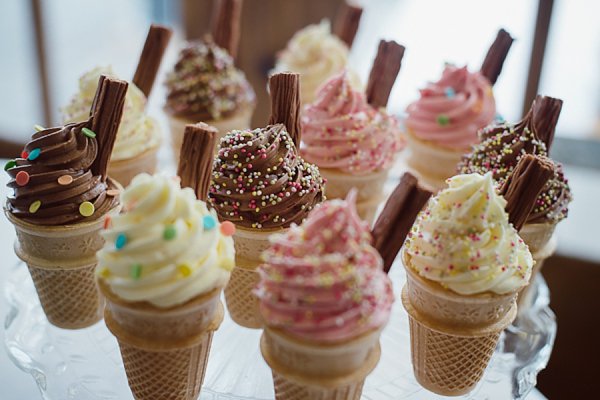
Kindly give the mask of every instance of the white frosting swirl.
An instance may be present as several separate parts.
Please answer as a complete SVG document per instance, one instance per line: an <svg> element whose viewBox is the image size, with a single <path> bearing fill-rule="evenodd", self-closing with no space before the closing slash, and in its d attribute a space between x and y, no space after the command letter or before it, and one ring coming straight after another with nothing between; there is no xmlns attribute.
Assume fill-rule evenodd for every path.
<svg viewBox="0 0 600 400"><path fill-rule="evenodd" d="M235 254L232 237L222 236L217 216L214 210L208 210L205 203L197 200L194 191L189 188L182 189L178 182L165 176L141 174L134 178L122 195L125 211L111 219L111 227L101 232L107 243L98 254L97 276L105 281L116 295L127 301L147 301L159 307L168 307L182 303L226 284L234 265Z"/></svg>
<svg viewBox="0 0 600 400"><path fill-rule="evenodd" d="M292 71L300 74L301 101L305 104L312 103L316 97L315 92L328 78L346 68L349 51L347 45L336 36L332 34L329 20L325 19L319 24L310 25L295 33L288 43L286 48L279 52L275 68L272 73L287 71ZM349 71L348 76L353 87L363 90L360 80L355 72Z"/></svg>
<svg viewBox="0 0 600 400"><path fill-rule="evenodd" d="M431 199L426 210L419 215L405 246L410 259L410 265L422 276L437 282L458 293L466 295L489 291L500 294L511 292L528 284L534 262L528 248L508 221L508 217L505 211L506 201L494 191L493 175L489 172L482 176L478 174L458 175L448 180L449 188L440 191L437 196Z"/></svg>
<svg viewBox="0 0 600 400"><path fill-rule="evenodd" d="M161 140L161 128L155 119L144 114L146 99L145 95L131 82L126 95L123 113L116 140L111 157L113 161L132 158L149 149L159 147ZM99 78L103 75L117 77L111 66L104 66L95 68L82 76L79 80L79 92L73 96L69 104L61 108L63 123L80 122L88 120Z"/></svg>

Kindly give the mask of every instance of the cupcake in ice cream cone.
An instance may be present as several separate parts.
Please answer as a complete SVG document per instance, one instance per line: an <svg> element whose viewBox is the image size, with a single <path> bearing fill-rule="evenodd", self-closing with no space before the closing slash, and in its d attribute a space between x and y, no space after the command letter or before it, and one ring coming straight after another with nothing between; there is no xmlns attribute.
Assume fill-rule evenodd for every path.
<svg viewBox="0 0 600 400"><path fill-rule="evenodd" d="M170 29L155 25L151 25L133 82L129 87L126 97L123 115L109 166L108 174L123 186L127 186L134 176L143 172L151 174L155 172L157 164L157 154L162 138L162 133L158 121L145 113L146 103L151 90L165 49L172 33ZM61 108L63 123L86 121L91 108L100 75L117 77L111 66L102 66L89 71L79 79L79 92L75 94L68 104Z"/></svg>
<svg viewBox="0 0 600 400"><path fill-rule="evenodd" d="M264 254L265 263L259 267L260 281L255 291L260 315L265 325L261 343L262 355L273 371L276 399L360 399L364 379L376 366L380 357L379 336L388 321L394 299L390 279L383 271L382 259L372 245L367 224L359 218L354 207L357 192L353 189L346 200L332 200L324 203L311 212L305 222L271 238L271 246Z"/></svg>
<svg viewBox="0 0 600 400"><path fill-rule="evenodd" d="M72 329L84 328L97 322L103 317L104 301L95 284L93 272L97 262L96 253L102 246L104 241L99 232L103 225L103 217L117 212L120 206L119 199L120 185L107 176L107 167L114 143L121 116L128 84L122 81L102 76L96 94L96 101L88 121L47 129L37 127L38 131L26 145L21 157L9 162L5 169L11 178L8 184L15 194L6 201L5 215L15 227L17 234L15 249L17 256L27 264L43 309L50 323L61 328Z"/></svg>
<svg viewBox="0 0 600 400"><path fill-rule="evenodd" d="M496 110L492 87L501 71L503 63L513 40L506 31L500 30L494 43L489 50L481 70L473 73L468 71L466 67L460 68L452 64L446 66L439 81L429 83L426 88L420 91L420 98L407 107L407 116L404 121L410 153L408 160L409 167L418 174L423 183L435 191L444 188L446 179L456 174L456 167L461 159L462 154L469 151L471 145L478 142L477 132L494 121Z"/></svg>
<svg viewBox="0 0 600 400"><path fill-rule="evenodd" d="M408 281L402 292L402 301L409 315L411 336L411 349L414 373L417 380L423 387L437 394L456 396L470 392L481 378L496 346L501 332L515 319L517 310L516 299L519 290L528 285L534 261L528 248L510 223L505 208L508 202L495 191L491 172L482 176L478 174L459 175L449 179L449 187L430 200L426 208L416 220L402 253Z"/></svg>
<svg viewBox="0 0 600 400"><path fill-rule="evenodd" d="M220 300L220 294L227 283L234 265L235 253L231 233L220 224L214 210L209 210L204 202L197 200L193 189L180 187L179 180L160 175L141 174L135 177L122 196L125 208L122 213L110 218L102 234L107 243L99 253L96 274L99 286L107 301L105 316L107 327L117 337L130 387L136 399L195 399L199 395L209 354L212 335L223 319L223 310Z"/></svg>

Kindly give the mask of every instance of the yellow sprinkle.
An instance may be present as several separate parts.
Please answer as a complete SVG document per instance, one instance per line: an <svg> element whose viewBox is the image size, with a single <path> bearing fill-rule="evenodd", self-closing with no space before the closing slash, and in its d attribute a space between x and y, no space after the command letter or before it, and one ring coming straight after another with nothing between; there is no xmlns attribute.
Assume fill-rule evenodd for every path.
<svg viewBox="0 0 600 400"><path fill-rule="evenodd" d="M32 213L33 213L37 212L41 205L41 201L39 200L37 200L32 203L31 204L29 208L29 212Z"/></svg>
<svg viewBox="0 0 600 400"><path fill-rule="evenodd" d="M80 214L84 216L84 217L88 217L92 215L93 214L95 210L94 205L90 202L87 201L80 204L79 210Z"/></svg>
<svg viewBox="0 0 600 400"><path fill-rule="evenodd" d="M190 266L186 264L180 264L178 268L179 273L184 277L186 277L190 276L192 271L191 270Z"/></svg>
<svg viewBox="0 0 600 400"><path fill-rule="evenodd" d="M100 270L98 275L106 278L110 276L111 274L109 269L105 267L101 271Z"/></svg>
<svg viewBox="0 0 600 400"><path fill-rule="evenodd" d="M233 270L235 266L235 262L234 260L230 258L227 258L223 260L220 267L226 270L227 271L231 271Z"/></svg>

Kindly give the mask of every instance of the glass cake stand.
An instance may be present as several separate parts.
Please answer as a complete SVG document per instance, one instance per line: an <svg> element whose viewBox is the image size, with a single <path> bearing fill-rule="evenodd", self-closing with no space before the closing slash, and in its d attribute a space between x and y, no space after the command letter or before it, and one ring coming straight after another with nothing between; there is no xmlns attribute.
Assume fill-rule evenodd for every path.
<svg viewBox="0 0 600 400"><path fill-rule="evenodd" d="M18 367L32 375L40 390L43 399L50 400L76 399L81 400L132 399L117 342L102 321L82 330L65 330L52 326L45 317L26 267L22 262L11 268L4 290L10 307L5 323L5 343L9 356ZM545 367L550 356L557 328L554 314L549 308L549 291L541 275L537 274L515 321L502 335L499 344L481 381L471 393L459 397L466 399L523 399L536 384L537 373ZM208 365L200 400L262 399L274 399L271 371L260 355L259 342L261 331L240 327L227 316L214 336ZM361 399L379 400L398 399L432 399L443 398L422 388L414 379L411 362L408 317L400 301L400 292L405 280L404 270L398 261L390 272L396 297L390 320L381 337L382 354L379 364L366 380Z"/></svg>

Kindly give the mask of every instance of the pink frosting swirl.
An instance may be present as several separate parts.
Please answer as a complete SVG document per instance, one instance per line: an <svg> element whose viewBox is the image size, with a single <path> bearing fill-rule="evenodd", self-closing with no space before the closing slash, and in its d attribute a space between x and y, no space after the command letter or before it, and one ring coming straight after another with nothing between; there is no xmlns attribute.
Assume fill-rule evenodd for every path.
<svg viewBox="0 0 600 400"><path fill-rule="evenodd" d="M466 67L458 68L453 65L448 65L443 72L441 79L435 83L428 83L427 88L420 90L421 98L408 106L407 111L408 115L404 121L408 131L418 139L432 142L441 146L454 149L468 148L472 144L478 142L477 131L493 122L496 112L491 83L480 72L469 73Z"/></svg>
<svg viewBox="0 0 600 400"><path fill-rule="evenodd" d="M384 326L388 320L394 299L391 281L382 269L382 261L377 251L370 245L371 239L367 223L359 219L355 209L356 190L352 190L346 200L334 200L323 203L309 214L308 219L300 226L293 226L284 233L272 237L272 247L263 253L266 263L257 268L261 279L254 293L259 299L259 311L268 326L279 328L299 338L320 341L341 341Z"/></svg>
<svg viewBox="0 0 600 400"><path fill-rule="evenodd" d="M397 119L387 114L384 109L378 110L371 107L367 102L364 94L351 86L346 69L327 80L317 92L317 100L304 108L302 120L302 137L305 147L300 150L302 158L322 168L332 168L356 175L361 175L387 168L393 163L395 154L405 146Z"/></svg>

